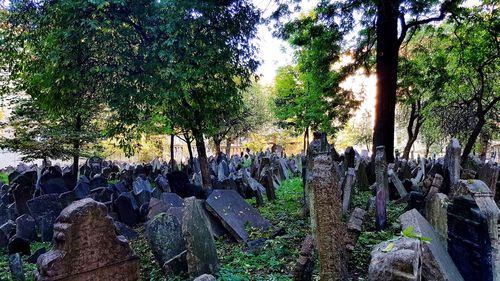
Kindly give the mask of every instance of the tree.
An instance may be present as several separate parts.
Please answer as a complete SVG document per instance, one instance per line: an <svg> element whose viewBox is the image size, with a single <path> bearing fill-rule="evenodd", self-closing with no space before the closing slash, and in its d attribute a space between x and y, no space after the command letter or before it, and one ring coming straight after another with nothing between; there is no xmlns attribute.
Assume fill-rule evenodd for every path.
<svg viewBox="0 0 500 281"><path fill-rule="evenodd" d="M352 92L342 89L339 85L346 77L346 73L337 68L333 68L334 64L338 63L342 54L340 44L343 35L338 25L333 21L324 21L326 11L318 8L308 15L286 23L280 31L280 36L288 40L295 49L295 56L297 60L297 67L289 66L279 69L275 80L276 94L276 114L282 126L294 128L298 132L304 132L304 143L306 143L309 129L323 131L333 136L345 124L351 115L353 109L360 104L354 98Z"/></svg>
<svg viewBox="0 0 500 281"><path fill-rule="evenodd" d="M159 3L159 20L155 26L155 32L158 36L154 43L154 49L156 53L154 77L157 82L154 86L157 94L150 99L161 107L174 127L182 128L191 132L196 144L204 187L208 189L211 185L204 136L210 137L216 132L220 121L224 116L231 116L241 108L241 91L247 88L251 83L250 79L258 64L254 57L255 48L251 41L256 32L256 26L260 20L260 13L249 1L200 1L172 0Z"/></svg>
<svg viewBox="0 0 500 281"><path fill-rule="evenodd" d="M498 15L498 8L492 3L465 10L446 25L441 26L438 30L439 34L438 40L434 42L434 52L445 57L447 61L446 70L450 77L443 89L447 97L440 104L436 104L432 112L438 117L446 134L464 140L462 162L466 161L485 125L490 124L497 127L500 121L499 95L500 45L498 39L498 29L500 22Z"/></svg>
<svg viewBox="0 0 500 281"><path fill-rule="evenodd" d="M375 115L375 120L373 132L373 148L384 144L388 162L394 161L394 131L399 50L405 41L409 41L418 27L433 22L441 21L450 13L456 10L462 0L372 0L368 1L358 0L337 1L333 2L324 0L319 3L317 9L324 10L322 20L331 23L337 23L342 34L346 35L356 27L363 27L359 33L358 46L353 53L355 63L345 68L352 71L360 67L370 70L374 61L377 78L377 85ZM287 5L281 4L273 15L275 19L287 13ZM331 44L338 44L336 40Z"/></svg>
<svg viewBox="0 0 500 281"><path fill-rule="evenodd" d="M6 72L4 84L13 87L3 87L3 94L12 93L17 94L23 92L30 97L31 109L43 111L43 117L31 120L37 122L40 132L52 130L55 123L65 136L62 140L64 146L71 144L71 150L67 150L73 158L73 173L76 178L78 171L78 164L82 146L90 142L95 142L102 134L91 133L97 128L95 123L106 117L116 117L112 110L121 105L128 110L134 107L134 100L143 85L137 76L143 66L143 44L145 34L137 25L144 20L136 15L144 16L154 2L142 1L116 1L112 2L79 0L41 1L20 0L10 2L8 13L1 25L0 40L2 42L0 59L2 70Z"/></svg>

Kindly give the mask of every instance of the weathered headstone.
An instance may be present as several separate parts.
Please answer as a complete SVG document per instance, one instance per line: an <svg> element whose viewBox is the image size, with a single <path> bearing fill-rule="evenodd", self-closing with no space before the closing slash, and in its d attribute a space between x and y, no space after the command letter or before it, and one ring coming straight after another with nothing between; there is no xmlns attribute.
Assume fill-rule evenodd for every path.
<svg viewBox="0 0 500 281"><path fill-rule="evenodd" d="M16 205L16 209L18 214L21 215L25 214L29 214L29 210L27 205L27 201L31 200L33 196L34 190L33 186L16 184L12 192Z"/></svg>
<svg viewBox="0 0 500 281"><path fill-rule="evenodd" d="M413 227L414 233L421 236L430 238L431 239L430 243L422 243L423 248L421 253L422 269L422 277L425 280L435 280L458 281L464 280L458 270L445 248L441 243L437 234L432 227L427 221L415 208L402 214L400 218L402 229L405 229L409 227Z"/></svg>
<svg viewBox="0 0 500 281"><path fill-rule="evenodd" d="M196 201L196 198L190 197L185 200L185 205L182 226L182 233L186 242L187 254L186 258L188 267L188 272L191 278L204 274L218 272L219 267L215 243L208 227L208 222L202 212L201 207Z"/></svg>
<svg viewBox="0 0 500 281"><path fill-rule="evenodd" d="M369 267L368 280L379 281L393 280L402 281L421 281L421 243L418 239L402 238L395 241L387 241L377 245L371 253L371 261ZM390 251L386 251L390 243L392 243L392 248Z"/></svg>
<svg viewBox="0 0 500 281"><path fill-rule="evenodd" d="M448 239L447 206L449 203L448 199L446 195L442 193L436 193L427 199L426 206L426 216L429 222L433 227L437 234L439 240L446 249L448 246Z"/></svg>
<svg viewBox="0 0 500 281"><path fill-rule="evenodd" d="M343 195L342 212L343 214L347 214L349 210L351 199L352 187L355 180L355 172L354 168L348 168L347 173L347 174L344 180L342 189L343 191Z"/></svg>
<svg viewBox="0 0 500 281"><path fill-rule="evenodd" d="M344 280L347 270L347 256L344 248L337 245L345 245L346 228L342 220L342 216L341 211L342 207L341 198L341 190L338 185L338 175L334 172L333 161L330 155L326 154L320 154L315 156L312 170L308 172L307 185L309 186L311 194L310 201L310 209L312 226L314 238L318 252L320 267L320 280Z"/></svg>
<svg viewBox="0 0 500 281"><path fill-rule="evenodd" d="M214 190L206 201L206 206L208 210L218 218L219 218L226 229L237 241L246 242L249 235L245 229L245 225L248 224L253 227L265 231L270 227L270 223L260 215L256 209L250 205L237 193L231 190Z"/></svg>
<svg viewBox="0 0 500 281"><path fill-rule="evenodd" d="M451 189L456 184L457 184L460 179L460 164L461 148L459 143L457 139L453 138L448 145L446 149L446 154L444 160L444 182L447 187L447 190Z"/></svg>
<svg viewBox="0 0 500 281"><path fill-rule="evenodd" d="M34 218L27 214L23 214L25 215L19 216L16 220L16 236L21 237L30 241L34 241L36 238L36 224Z"/></svg>
<svg viewBox="0 0 500 281"><path fill-rule="evenodd" d="M401 198L403 198L407 196L407 192L403 185L401 181L391 168L388 171L388 175L390 178L392 183L393 183L397 190Z"/></svg>
<svg viewBox="0 0 500 281"><path fill-rule="evenodd" d="M123 236L117 236L112 218L108 217L106 205L87 198L75 202L62 211L54 228L54 245L52 250L38 257L38 268L35 274L35 281L58 280L85 280L106 281L111 280L134 281L138 280L138 273L139 269L138 260Z"/></svg>
<svg viewBox="0 0 500 281"><path fill-rule="evenodd" d="M360 234L361 234L363 221L366 214L366 211L360 208L355 208L350 217L347 226L348 238L346 244L346 248L350 253L353 251L358 239Z"/></svg>
<svg viewBox="0 0 500 281"><path fill-rule="evenodd" d="M9 266L12 278L13 281L24 281L25 279L24 273L23 270L22 261L21 257L19 253L15 253L17 254L11 254L9 257Z"/></svg>
<svg viewBox="0 0 500 281"><path fill-rule="evenodd" d="M53 236L53 227L56 220L60 213L64 207L57 194L47 194L35 198L27 202L27 204L31 214L35 221L42 241L51 241Z"/></svg>
<svg viewBox="0 0 500 281"><path fill-rule="evenodd" d="M326 133L314 132L314 136L313 140L309 145L307 149L306 163L305 168L305 172L303 176L304 192L304 199L305 203L303 209L303 213L306 215L310 213L310 208L313 207L310 202L311 192L310 188L309 188L307 179L312 171L314 164L314 157L320 154L328 154L331 150L330 146L328 143ZM310 221L313 226L315 221ZM315 219L312 216L311 218L313 220Z"/></svg>
<svg viewBox="0 0 500 281"><path fill-rule="evenodd" d="M131 198L125 195L125 193L121 193L115 201L114 204L116 211L118 214L121 221L126 224L130 226L134 226L137 224L138 220L137 213Z"/></svg>
<svg viewBox="0 0 500 281"><path fill-rule="evenodd" d="M312 235L307 235L302 245L297 262L294 269L294 274L293 281L311 281L313 276L314 264L314 241Z"/></svg>
<svg viewBox="0 0 500 281"><path fill-rule="evenodd" d="M185 243L182 234L182 227L180 221L175 216L165 213L160 213L147 223L145 233L147 239L154 255L156 259L165 272L165 264L170 260L185 251L186 249Z"/></svg>

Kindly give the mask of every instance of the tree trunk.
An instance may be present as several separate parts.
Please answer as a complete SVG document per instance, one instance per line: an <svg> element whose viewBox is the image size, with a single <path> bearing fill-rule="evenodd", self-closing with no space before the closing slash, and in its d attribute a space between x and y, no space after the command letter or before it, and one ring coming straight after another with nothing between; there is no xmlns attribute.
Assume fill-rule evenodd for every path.
<svg viewBox="0 0 500 281"><path fill-rule="evenodd" d="M306 127L304 134L304 145L303 147L304 155L307 151L309 140L309 127Z"/></svg>
<svg viewBox="0 0 500 281"><path fill-rule="evenodd" d="M170 163L172 170L173 171L174 171L176 167L175 166L175 162L174 147L175 135L172 134L170 137Z"/></svg>
<svg viewBox="0 0 500 281"><path fill-rule="evenodd" d="M408 160L411 149L418 136L420 128L423 122L422 117L419 113L420 109L420 108L419 104L412 103L412 107L409 122L407 128L408 139L403 152L403 158ZM416 120L416 125L415 123Z"/></svg>
<svg viewBox="0 0 500 281"><path fill-rule="evenodd" d="M220 156L222 152L221 149L221 145L222 139L214 138L213 139L215 147L216 155L218 157Z"/></svg>
<svg viewBox="0 0 500 281"><path fill-rule="evenodd" d="M425 153L424 158L427 158L429 154L431 145L433 144L431 143L426 143L425 146Z"/></svg>
<svg viewBox="0 0 500 281"><path fill-rule="evenodd" d="M203 134L199 131L197 130L193 130L193 135L196 141L196 145L198 154L198 159L200 164L200 168L202 177L203 187L205 189L211 189L211 180L208 163L208 159L207 157L205 143L203 138Z"/></svg>
<svg viewBox="0 0 500 281"><path fill-rule="evenodd" d="M229 139L226 139L226 147L225 151L227 152L225 152L227 156L230 156L231 154L231 139L227 138Z"/></svg>
<svg viewBox="0 0 500 281"><path fill-rule="evenodd" d="M478 121L475 126L474 129L469 137L465 146L464 146L461 158L461 162L464 163L467 159L468 156L472 150L473 147L475 142L476 142L477 138L481 132L486 120L485 120L484 116L479 116Z"/></svg>
<svg viewBox="0 0 500 281"><path fill-rule="evenodd" d="M186 137L186 142L187 146L190 159L190 163L191 167L193 170L194 172L194 160L192 148L192 140L190 140L190 139Z"/></svg>
<svg viewBox="0 0 500 281"><path fill-rule="evenodd" d="M384 145L388 163L394 162L394 133L397 77L398 55L399 48L398 37L398 26L397 21L399 13L398 7L400 1L390 0L379 0L378 3L376 28L377 36L377 53L376 62L377 84L375 114L375 122L373 136L373 146L372 151L376 151L376 146Z"/></svg>
<svg viewBox="0 0 500 281"><path fill-rule="evenodd" d="M480 157L481 161L485 161L487 157L487 154L491 137L491 135L485 132L482 132L480 135Z"/></svg>
<svg viewBox="0 0 500 281"><path fill-rule="evenodd" d="M79 152L81 143L79 137L80 139L81 126L82 126L81 122L81 118L79 114L76 116L75 125L76 138L73 142L73 161L72 168L73 176L75 180L75 183L78 179L79 161Z"/></svg>

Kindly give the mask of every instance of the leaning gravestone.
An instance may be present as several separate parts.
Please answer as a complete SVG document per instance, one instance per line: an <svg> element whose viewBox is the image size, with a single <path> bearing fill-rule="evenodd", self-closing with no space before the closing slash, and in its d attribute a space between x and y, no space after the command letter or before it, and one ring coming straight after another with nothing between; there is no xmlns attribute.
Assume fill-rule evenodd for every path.
<svg viewBox="0 0 500 281"><path fill-rule="evenodd" d="M211 212L218 218L219 218L224 226L235 239L240 242L246 242L249 237L244 225L248 224L252 227L265 231L270 227L270 223L259 214L257 210L246 202L237 192L230 190L214 190L207 199L206 202L207 209Z"/></svg>
<svg viewBox="0 0 500 281"><path fill-rule="evenodd" d="M197 202L195 197L190 197L185 200L185 206L182 225L182 233L186 243L187 253L186 259L187 259L188 272L191 278L204 274L214 273L218 271L219 267L215 243L208 227L208 222L203 214L201 207Z"/></svg>
<svg viewBox="0 0 500 281"><path fill-rule="evenodd" d="M157 215L150 221L146 225L145 235L156 259L160 265L165 270L166 263L186 250L185 242L182 236L182 227L180 221L174 216L166 213L162 213Z"/></svg>
<svg viewBox="0 0 500 281"><path fill-rule="evenodd" d="M395 241L386 241L377 245L371 253L371 261L369 267L368 280L379 281L393 280L402 281L421 281L421 243L418 239L402 238ZM385 250L392 244L390 251ZM440 279L431 279L435 281Z"/></svg>
<svg viewBox="0 0 500 281"><path fill-rule="evenodd" d="M462 281L464 280L458 270L446 249L440 242L439 237L432 227L428 222L415 208L402 214L400 218L402 229L405 229L409 227L414 227L414 233L421 236L431 238L430 243L423 243L422 246L421 258L422 264L422 277L426 280Z"/></svg>
<svg viewBox="0 0 500 281"><path fill-rule="evenodd" d="M32 216L37 224L38 231L40 232L41 240L44 241L51 241L53 234L53 227L56 219L64 207L57 194L47 194L35 198L27 202L28 207Z"/></svg>
<svg viewBox="0 0 500 281"><path fill-rule="evenodd" d="M58 280L106 281L110 280L133 281L138 280L138 274L139 270L138 259L134 254L124 236L117 236L112 217L107 216L107 206L88 198L74 202L62 211L54 227L54 249L40 256L37 262L38 268L35 274L35 280L39 281Z"/></svg>

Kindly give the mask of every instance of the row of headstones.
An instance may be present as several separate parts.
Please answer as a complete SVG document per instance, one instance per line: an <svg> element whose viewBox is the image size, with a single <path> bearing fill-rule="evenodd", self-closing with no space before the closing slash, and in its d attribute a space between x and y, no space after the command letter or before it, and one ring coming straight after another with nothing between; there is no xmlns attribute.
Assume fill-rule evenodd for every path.
<svg viewBox="0 0 500 281"><path fill-rule="evenodd" d="M444 177L431 168L418 191L421 197L420 204L416 205L411 215L402 215L401 220L403 228L412 226L420 230L416 234L433 238L430 245L409 239L401 239L396 243L395 250L387 253L386 248L389 242L379 245L372 253L372 262L370 268L371 280L392 280L398 276L406 276L404 280L420 280L419 278L438 280L497 280L500 276L500 259L497 254L499 246L498 223L500 212L494 198L498 175L498 165L490 163L482 163L478 176L486 180L489 184L475 179L475 174L466 169L461 169L460 164L461 149L457 140L452 139L448 147L440 172L444 172ZM379 227L385 216L385 206L384 201L377 197L377 220ZM387 184L378 180L377 196ZM394 174L389 172L391 180L401 186ZM377 166L379 174L384 173L383 163ZM413 255L407 255L405 260L400 256L412 250ZM420 179L424 177L424 165L421 165ZM420 181L414 179L413 186L417 185ZM425 214L429 222L419 214ZM412 223L408 223L406 217L410 217ZM401 197L405 195L400 193Z"/></svg>
<svg viewBox="0 0 500 281"><path fill-rule="evenodd" d="M353 211L347 228L339 215L349 210L349 189L353 181L358 184L363 183L363 189L367 186L365 166L371 165L366 161L366 157L358 157L357 163L353 160L355 152L347 150L340 165L332 159L336 157L323 134L315 134L315 138L309 148L305 190L305 199L310 209L311 223L320 261L321 277L330 280L345 276L345 258L356 239L356 235L361 230L358 226L363 222L359 218L359 210ZM413 177L405 180L407 184L403 185L397 174L401 174L401 169L386 163L383 147L379 147L375 159L375 167L376 183L372 188L376 190L375 204L377 224L382 230L386 221L385 207L389 199L389 181L393 184L398 195L405 200L409 200L412 207L412 200L419 204L421 210L425 208L425 200L413 200L413 193L423 193L424 198L450 186L446 181L453 183L460 174L460 170L456 171L459 158L451 159L449 152L440 168L449 180L444 180L435 170L433 176L425 177L426 162L422 161L409 174ZM495 214L497 208L490 196L488 200L482 191L483 209ZM348 241L344 243L347 247L339 249L337 241L332 241L332 237L347 237ZM495 247L484 250L495 254L498 235L489 235L495 239L491 244ZM494 215L490 215L490 232L497 228L497 223ZM486 264L491 264L497 258L493 255L485 255ZM483 182L473 180L473 184L469 184L469 189ZM432 171L438 161L435 161L428 169ZM470 267L461 267L462 270L470 270ZM469 214L474 207L469 206ZM482 188L489 189L483 183ZM392 280L390 279L373 279L377 280ZM460 156L460 151L454 154ZM466 240L462 236L459 240ZM457 252L456 259L460 259ZM491 273L495 269L487 271ZM397 173L393 172L397 168ZM459 182L464 185L464 181Z"/></svg>

